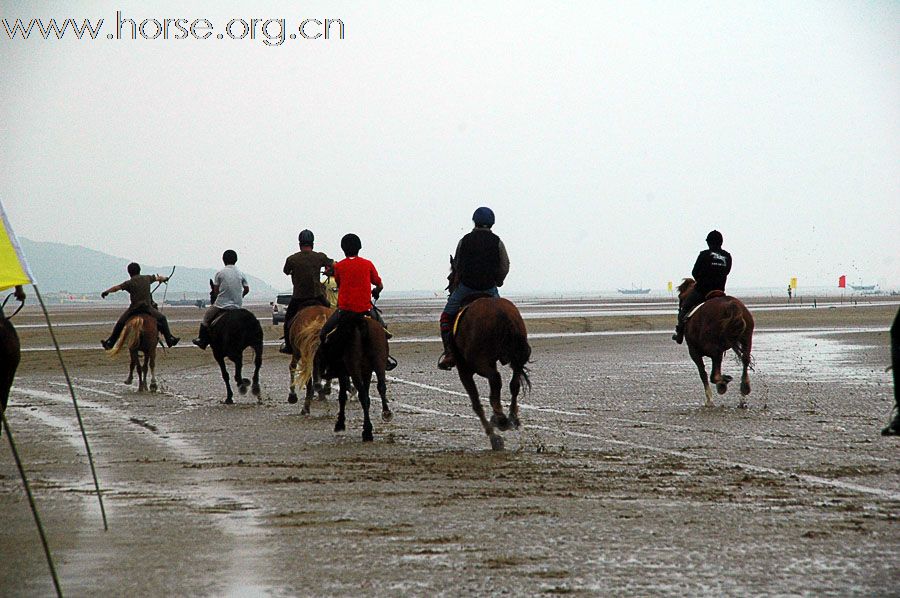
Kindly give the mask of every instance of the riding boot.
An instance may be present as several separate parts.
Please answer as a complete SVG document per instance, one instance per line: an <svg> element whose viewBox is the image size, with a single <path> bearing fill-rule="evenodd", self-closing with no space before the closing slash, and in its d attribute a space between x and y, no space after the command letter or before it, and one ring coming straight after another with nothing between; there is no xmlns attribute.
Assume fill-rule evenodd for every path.
<svg viewBox="0 0 900 598"><path fill-rule="evenodd" d="M444 370L450 370L456 365L455 360L450 347L450 331L442 331L441 336L443 344L443 353L439 359L438 364L438 368Z"/></svg>
<svg viewBox="0 0 900 598"><path fill-rule="evenodd" d="M158 328L163 335L166 341L167 347L172 347L178 344L181 338L173 336L169 327L167 319L165 316L157 318Z"/></svg>
<svg viewBox="0 0 900 598"><path fill-rule="evenodd" d="M193 344L204 350L206 349L209 343L208 332L208 327L202 323L201 324L199 330L198 337L192 340Z"/></svg>
<svg viewBox="0 0 900 598"><path fill-rule="evenodd" d="M682 308L680 305L677 317L677 321L675 330L675 334L672 335L672 339L678 344L682 344L683 340L684 332L684 313Z"/></svg>
<svg viewBox="0 0 900 598"><path fill-rule="evenodd" d="M398 364L397 360L391 356L389 354L387 358L387 363L385 369L386 371L390 371L396 368Z"/></svg>

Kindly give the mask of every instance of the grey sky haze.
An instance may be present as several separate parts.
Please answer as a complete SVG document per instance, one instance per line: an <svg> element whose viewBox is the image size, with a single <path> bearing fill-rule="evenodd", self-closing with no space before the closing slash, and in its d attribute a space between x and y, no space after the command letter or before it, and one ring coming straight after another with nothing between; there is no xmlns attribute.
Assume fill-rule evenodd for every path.
<svg viewBox="0 0 900 598"><path fill-rule="evenodd" d="M720 229L735 260L730 286L785 286L792 275L803 285L836 285L840 273L850 280L900 287L900 2L573 2L252 2L124 2L0 3L0 19L105 19L103 34L113 31L117 9L131 19L207 18L220 32L231 18L285 18L290 32L305 18L341 18L346 39L288 40L275 48L256 40L10 40L0 28L0 169L0 194L17 234L33 239L78 244L143 262L215 268L225 248L238 250L239 266L281 288L290 286L281 268L303 227L316 232L317 248L337 258L342 234L356 231L390 290L443 289L449 257L479 204L493 208L512 263L506 291L587 291L639 285L660 289L688 274L710 228Z"/></svg>

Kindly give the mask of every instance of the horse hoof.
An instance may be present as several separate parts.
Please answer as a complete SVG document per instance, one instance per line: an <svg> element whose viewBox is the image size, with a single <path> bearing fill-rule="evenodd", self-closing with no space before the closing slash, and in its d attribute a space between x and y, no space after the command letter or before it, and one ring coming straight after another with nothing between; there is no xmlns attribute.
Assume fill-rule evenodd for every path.
<svg viewBox="0 0 900 598"><path fill-rule="evenodd" d="M727 384L723 382L716 385L717 391L719 395L724 395L727 391Z"/></svg>
<svg viewBox="0 0 900 598"><path fill-rule="evenodd" d="M149 387L150 392L152 393L156 393L158 389L158 385L155 383L151 383Z"/></svg>
<svg viewBox="0 0 900 598"><path fill-rule="evenodd" d="M519 429L520 425L520 420L515 416L510 416L509 419L511 426L515 429Z"/></svg>
<svg viewBox="0 0 900 598"><path fill-rule="evenodd" d="M384 410L382 413L382 418L384 422L390 422L393 418L393 413L389 410Z"/></svg>
<svg viewBox="0 0 900 598"><path fill-rule="evenodd" d="M373 442L374 438L372 431L363 431L362 436L363 443L364 442Z"/></svg>
<svg viewBox="0 0 900 598"><path fill-rule="evenodd" d="M252 385L251 390L252 395L259 397L261 393L261 389L259 384L256 384Z"/></svg>
<svg viewBox="0 0 900 598"><path fill-rule="evenodd" d="M290 404L295 404L298 402L298 398L296 394L294 393L290 393L288 397L287 402Z"/></svg>
<svg viewBox="0 0 900 598"><path fill-rule="evenodd" d="M301 410L300 414L306 416L310 415L310 411L309 407L305 406L304 406Z"/></svg>
<svg viewBox="0 0 900 598"><path fill-rule="evenodd" d="M238 389L241 395L245 395L247 392L249 387L249 383L241 382L239 386L238 385Z"/></svg>
<svg viewBox="0 0 900 598"><path fill-rule="evenodd" d="M495 451L499 451L503 450L504 446L504 442L502 438L498 435L495 434L490 436L491 448Z"/></svg>
<svg viewBox="0 0 900 598"><path fill-rule="evenodd" d="M233 400L231 397L227 397L224 402L225 403L223 404L230 405L234 404Z"/></svg>
<svg viewBox="0 0 900 598"><path fill-rule="evenodd" d="M340 433L345 431L345 426L344 422L336 422L334 429L335 434L336 433Z"/></svg>
<svg viewBox="0 0 900 598"><path fill-rule="evenodd" d="M127 378L123 383L127 385L131 385L133 382L133 378Z"/></svg>
<svg viewBox="0 0 900 598"><path fill-rule="evenodd" d="M506 431L511 429L512 425L509 420L505 415L498 415L494 414L490 420L492 425L493 425L502 431Z"/></svg>
<svg viewBox="0 0 900 598"><path fill-rule="evenodd" d="M751 388L749 383L741 383L740 391L743 396L749 395L751 391Z"/></svg>

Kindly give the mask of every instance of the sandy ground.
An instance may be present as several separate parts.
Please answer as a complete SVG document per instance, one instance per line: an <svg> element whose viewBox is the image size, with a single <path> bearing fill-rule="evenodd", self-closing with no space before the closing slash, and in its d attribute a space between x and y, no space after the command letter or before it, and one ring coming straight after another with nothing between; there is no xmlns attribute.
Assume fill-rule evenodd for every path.
<svg viewBox="0 0 900 598"><path fill-rule="evenodd" d="M68 391L53 352L37 350L50 341L30 309L15 317L26 349L7 412L45 524L65 594L73 596L541 595L900 595L900 440L878 436L892 405L887 328L897 308L896 304L758 313L752 395L741 410L736 384L709 409L702 408L703 390L686 350L669 341L671 315L529 319L533 350L532 391L522 401L522 429L505 433L506 451L493 453L454 372L437 371L434 323L411 321L393 325L392 353L401 361L387 388L395 416L389 425L375 418L375 443L362 444L360 410L351 402L347 434L333 434L336 401L316 402L309 418L287 403L287 358L267 345L262 374L263 400L238 395L236 406L221 405L225 391L211 355L189 346L172 349L158 358L159 394L139 393L124 385L126 357L109 361L98 348L65 350L94 455L110 526L105 532ZM41 596L53 594L52 582L8 446L0 460L0 595ZM116 315L113 309L58 310L53 317L63 346L96 346ZM201 313L185 308L167 311L177 333L189 340ZM259 307L268 341L279 336Z"/></svg>

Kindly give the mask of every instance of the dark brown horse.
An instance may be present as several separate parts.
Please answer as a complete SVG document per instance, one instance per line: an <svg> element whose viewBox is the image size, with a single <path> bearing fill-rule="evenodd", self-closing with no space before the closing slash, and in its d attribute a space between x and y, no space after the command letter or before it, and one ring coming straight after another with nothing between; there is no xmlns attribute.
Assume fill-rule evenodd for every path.
<svg viewBox="0 0 900 598"><path fill-rule="evenodd" d="M259 372L262 364L263 336L262 328L256 316L245 308L225 310L211 322L209 329L209 339L214 357L220 368L226 387L226 395L225 404L233 404L233 394L225 361L226 356L235 364L235 380L242 396L250 386L252 394L257 397L259 403L263 402L260 395ZM242 363L243 351L248 347L254 350L254 372L251 385L251 381L242 377ZM211 280L210 304L214 303L217 296Z"/></svg>
<svg viewBox="0 0 900 598"><path fill-rule="evenodd" d="M317 351L319 344L319 334L325 322L335 310L319 305L311 305L300 310L293 318L289 328L290 342L293 351L290 366L291 381L288 402L292 404L299 402L296 392L297 382L306 387L305 402L300 415L308 415L310 411L311 400L318 390L320 400L324 400L327 393L326 386L322 384L320 373L321 368L317 356Z"/></svg>
<svg viewBox="0 0 900 598"><path fill-rule="evenodd" d="M457 315L451 340L451 349L454 356L459 377L471 401L472 406L490 440L493 450L503 450L503 439L495 431L495 427L502 431L520 427L517 398L524 384L527 388L531 388L526 365L530 361L531 348L528 343L526 327L519 311L513 303L503 298L482 296L471 301ZM511 367L513 373L509 385L510 396L509 415L504 414L500 397L502 386L502 379L497 367L498 362ZM487 379L490 389L490 403L493 411L490 421L486 418L474 379L475 373ZM451 262L448 290L452 293L459 283Z"/></svg>
<svg viewBox="0 0 900 598"><path fill-rule="evenodd" d="M740 389L742 397L747 395L751 392L750 381L748 371L751 367L752 336L754 327L754 320L746 306L738 299L723 294L712 296L715 292L707 296L706 301L686 320L684 332L690 356L697 366L705 392L705 406L712 406L712 393L709 382L716 384L718 393L724 395L732 377L722 374L721 367L725 352L731 349L740 359L743 366ZM686 277L678 289L681 302L691 293L695 284L693 279ZM703 359L708 356L712 362L712 374L708 378ZM741 407L745 403L741 398Z"/></svg>
<svg viewBox="0 0 900 598"><path fill-rule="evenodd" d="M356 390L363 413L363 424L362 441L373 441L373 428L370 418L370 388L373 372L376 378L376 386L382 402L382 419L388 423L393 417L386 398L386 379L385 375L388 353L387 338L383 326L368 315L358 314L348 314L343 318L319 352L318 358L323 366L323 377L339 379L339 413L334 428L335 432L345 431L345 406L351 387L351 381Z"/></svg>
<svg viewBox="0 0 900 598"><path fill-rule="evenodd" d="M130 356L129 374L124 383L129 385L133 383L134 373L137 369L139 383L138 392L150 391L155 393L158 387L155 378L155 365L156 349L159 337L156 319L148 314L139 314L128 319L121 333L114 346L106 352L108 356L112 357L116 355L124 348L128 349ZM140 362L140 352L144 355L143 365ZM148 368L150 375L150 381L148 386L147 380Z"/></svg>

